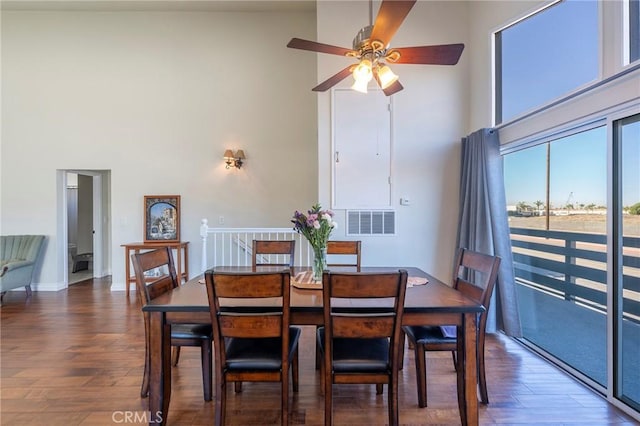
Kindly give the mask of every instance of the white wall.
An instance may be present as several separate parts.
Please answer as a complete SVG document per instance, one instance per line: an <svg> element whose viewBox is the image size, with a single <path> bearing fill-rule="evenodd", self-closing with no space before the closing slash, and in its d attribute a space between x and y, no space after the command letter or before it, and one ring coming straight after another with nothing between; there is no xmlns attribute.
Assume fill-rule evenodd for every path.
<svg viewBox="0 0 640 426"><path fill-rule="evenodd" d="M56 246L56 169L111 170L111 253L114 289L124 288L124 255L120 244L143 240L143 195L148 194L180 194L182 198L182 240L191 241L190 268L197 273L200 254L198 230L201 218L225 217L225 226L288 226L291 212L317 201L316 98L308 89L309 75L315 75L315 57L297 55L285 46L292 35L313 39L316 33L314 12L299 11L279 12L32 12L2 11L2 62L1 233L41 233L49 236L40 282L45 286L55 282L60 259ZM222 157L226 148L244 148L247 158L242 170L225 170Z"/></svg>
<svg viewBox="0 0 640 426"><path fill-rule="evenodd" d="M206 216L213 227L223 215L226 227L288 226L292 211L307 208L316 201L330 206L331 134L330 93L312 93L311 88L352 62L346 58L285 48L291 36L347 47L359 29L369 22L368 1L319 1L316 15L311 11L255 12L36 12L2 11L2 200L0 229L1 233L45 233L56 239L56 169L111 170L111 254L114 288L124 288L122 244L143 239L142 202L144 194L182 194L182 238L191 242L190 269L199 273L199 220ZM364 238L363 265L412 265L421 267L448 281L457 230L460 138L479 128L491 126L491 31L542 2L418 1L393 39L392 47L461 43L467 45L457 66L395 65L405 89L393 96L393 140L394 206L397 210L397 236ZM244 149L248 158L242 170L225 170L221 154L227 149ZM54 282L58 259L55 244L48 245L41 281ZM399 206L400 197L411 198L412 206ZM333 236L344 238L344 225ZM375 16L380 1L374 1ZM348 78L338 88L350 85Z"/></svg>

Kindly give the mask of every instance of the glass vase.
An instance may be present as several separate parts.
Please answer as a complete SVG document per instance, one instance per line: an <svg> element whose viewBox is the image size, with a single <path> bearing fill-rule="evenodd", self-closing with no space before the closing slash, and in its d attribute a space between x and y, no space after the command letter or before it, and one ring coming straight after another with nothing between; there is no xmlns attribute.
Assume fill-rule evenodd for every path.
<svg viewBox="0 0 640 426"><path fill-rule="evenodd" d="M323 271L326 269L326 257L327 251L326 246L324 247L314 248L314 257L312 265L313 280L317 282L321 282L322 280Z"/></svg>

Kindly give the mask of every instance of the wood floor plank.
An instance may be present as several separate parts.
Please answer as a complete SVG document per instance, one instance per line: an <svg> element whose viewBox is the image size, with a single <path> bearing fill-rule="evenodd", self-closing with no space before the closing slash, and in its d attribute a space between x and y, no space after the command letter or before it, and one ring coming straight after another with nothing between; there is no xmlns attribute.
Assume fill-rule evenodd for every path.
<svg viewBox="0 0 640 426"><path fill-rule="evenodd" d="M119 424L141 424L148 419L148 400L139 396L144 354L144 331L141 313L134 292L128 299L123 292L111 292L109 279L86 281L59 292L36 292L27 303L23 293L8 293L0 310L0 425L96 426ZM480 425L635 425L639 424L584 386L514 341L502 335L487 335L487 368L490 405L480 405ZM456 396L456 379L450 353L427 353L428 387L428 408L418 408L413 351L406 349L399 387L400 421L402 425L460 425ZM173 388L168 424L184 426L211 425L214 417L214 403L203 401L199 348L182 348L179 365L172 369ZM323 399L319 391L319 374L315 369L315 327L303 327L300 354L300 392L291 394L291 425L320 425L324 424ZM272 383L246 383L241 394L229 389L227 410L228 425L258 425L279 424L279 385ZM387 394L377 395L373 385L335 386L334 421L336 425L385 425L387 421Z"/></svg>

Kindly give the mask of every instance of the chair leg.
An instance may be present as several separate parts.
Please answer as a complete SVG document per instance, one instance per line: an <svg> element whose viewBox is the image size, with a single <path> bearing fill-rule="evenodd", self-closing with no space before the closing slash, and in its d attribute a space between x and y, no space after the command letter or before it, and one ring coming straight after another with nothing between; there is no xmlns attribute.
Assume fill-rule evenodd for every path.
<svg viewBox="0 0 640 426"><path fill-rule="evenodd" d="M325 426L332 426L332 417L333 413L332 406L332 388L333 380L332 375L330 371L322 375L323 379L323 385L325 406L324 415L325 422ZM323 363L322 369L326 370Z"/></svg>
<svg viewBox="0 0 640 426"><path fill-rule="evenodd" d="M177 366L179 360L180 354L180 346L174 346L172 352L172 366Z"/></svg>
<svg viewBox="0 0 640 426"><path fill-rule="evenodd" d="M319 350L316 347L315 358L315 366L316 370L320 370L322 362L322 357Z"/></svg>
<svg viewBox="0 0 640 426"><path fill-rule="evenodd" d="M149 392L150 368L150 359L149 355L148 340L145 345L145 358L142 384L141 386L140 397L144 398L148 397Z"/></svg>
<svg viewBox="0 0 640 426"><path fill-rule="evenodd" d="M458 367L456 351L451 351L452 357L454 368L457 372L458 369Z"/></svg>
<svg viewBox="0 0 640 426"><path fill-rule="evenodd" d="M379 383L377 384L376 385L376 394L379 395L383 394L383 384Z"/></svg>
<svg viewBox="0 0 640 426"><path fill-rule="evenodd" d="M389 422L389 426L397 426L399 423L398 393L398 384L397 371L395 379L392 377L390 382L388 385L388 400Z"/></svg>
<svg viewBox="0 0 640 426"><path fill-rule="evenodd" d="M289 426L289 389L288 374L281 378L281 426Z"/></svg>
<svg viewBox="0 0 640 426"><path fill-rule="evenodd" d="M316 341L315 356L315 366L316 370L320 370L320 365L323 363L321 351L318 347L317 339ZM320 326L316 326L316 334L317 336L317 331L319 327Z"/></svg>
<svg viewBox="0 0 640 426"><path fill-rule="evenodd" d="M211 340L202 340L201 353L202 372L203 382L203 393L205 401L211 401L212 397L212 344Z"/></svg>
<svg viewBox="0 0 640 426"><path fill-rule="evenodd" d="M220 426L224 425L226 402L226 379L223 378L224 373L222 372L222 368L218 368L215 375L216 390L215 395L215 404L214 413L215 426Z"/></svg>
<svg viewBox="0 0 640 426"><path fill-rule="evenodd" d="M478 347L477 358L478 380L479 390L481 402L484 404L489 404L488 395L485 368L484 343L483 339L482 341L479 341Z"/></svg>
<svg viewBox="0 0 640 426"><path fill-rule="evenodd" d="M418 398L418 403L421 408L427 407L427 394L426 371L426 361L425 350L423 346L415 342L414 343L414 348L416 368L416 378Z"/></svg>
<svg viewBox="0 0 640 426"><path fill-rule="evenodd" d="M234 382L234 392L237 393L241 393L242 391L242 383L241 381L238 381Z"/></svg>
<svg viewBox="0 0 640 426"><path fill-rule="evenodd" d="M296 348L291 364L292 376L292 387L294 392L298 392L299 388L299 370L298 349ZM288 382L288 377L287 379L287 384Z"/></svg>
<svg viewBox="0 0 640 426"><path fill-rule="evenodd" d="M406 338L406 334L401 329L400 334L400 345L398 353L399 359L399 370L403 370L404 358L404 350Z"/></svg>
<svg viewBox="0 0 640 426"><path fill-rule="evenodd" d="M28 298L30 298L32 295L32 291L31 286L30 284L25 286L26 296Z"/></svg>
<svg viewBox="0 0 640 426"><path fill-rule="evenodd" d="M320 394L323 396L325 396L325 379L324 366L324 362L321 362L320 367Z"/></svg>

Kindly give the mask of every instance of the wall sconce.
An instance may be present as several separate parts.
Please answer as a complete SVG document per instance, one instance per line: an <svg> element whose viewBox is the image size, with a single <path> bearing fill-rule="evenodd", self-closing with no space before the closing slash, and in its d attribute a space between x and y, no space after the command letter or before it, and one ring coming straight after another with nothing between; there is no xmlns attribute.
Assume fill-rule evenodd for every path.
<svg viewBox="0 0 640 426"><path fill-rule="evenodd" d="M235 155L232 150L227 149L224 153L224 158L226 165L227 169L234 167L240 169L243 163L243 160L246 158L243 150L237 150Z"/></svg>

